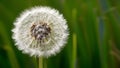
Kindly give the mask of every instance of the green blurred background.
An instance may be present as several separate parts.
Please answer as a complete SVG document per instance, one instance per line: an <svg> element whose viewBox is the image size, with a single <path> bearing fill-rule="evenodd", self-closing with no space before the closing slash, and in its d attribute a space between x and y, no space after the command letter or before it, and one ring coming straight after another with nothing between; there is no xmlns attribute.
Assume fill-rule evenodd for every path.
<svg viewBox="0 0 120 68"><path fill-rule="evenodd" d="M24 54L20 51L14 46L14 39L13 41L11 37L12 35L11 29L13 28L13 23L20 13L26 9L36 6L49 6L58 10L63 14L65 18L68 22L70 34L68 41L68 42L61 52L55 56L50 57L48 58L44 58L44 68L120 68L120 0L0 0L0 68L37 68L38 66L38 60L33 57L31 57L28 55Z"/></svg>

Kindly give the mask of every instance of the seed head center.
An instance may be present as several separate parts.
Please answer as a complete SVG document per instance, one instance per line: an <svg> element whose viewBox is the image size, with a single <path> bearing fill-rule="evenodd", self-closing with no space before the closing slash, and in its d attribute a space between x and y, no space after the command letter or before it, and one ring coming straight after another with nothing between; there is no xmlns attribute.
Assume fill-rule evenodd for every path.
<svg viewBox="0 0 120 68"><path fill-rule="evenodd" d="M45 23L40 23L42 24L36 24L38 25L33 24L31 27L31 36L35 38L37 40L42 41L42 40L47 38L47 35L48 37L51 32L51 28Z"/></svg>

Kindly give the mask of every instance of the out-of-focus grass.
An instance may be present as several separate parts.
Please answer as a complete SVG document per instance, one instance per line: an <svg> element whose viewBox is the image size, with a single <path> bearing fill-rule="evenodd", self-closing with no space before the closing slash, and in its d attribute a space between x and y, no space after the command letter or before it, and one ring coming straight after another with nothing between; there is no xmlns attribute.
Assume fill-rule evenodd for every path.
<svg viewBox="0 0 120 68"><path fill-rule="evenodd" d="M44 59L44 65L42 65L46 68L120 68L120 0L91 0L93 1L87 0L0 0L0 68L35 68L36 66L37 60L25 54L22 54L14 45L13 41L11 37L12 37L11 29L13 28L13 23L14 21L19 15L22 11L31 7L38 6L49 6L54 8L60 11L61 14L62 12L65 18L68 22L70 35L69 36L68 42L61 52L55 56L49 57L51 58Z"/></svg>

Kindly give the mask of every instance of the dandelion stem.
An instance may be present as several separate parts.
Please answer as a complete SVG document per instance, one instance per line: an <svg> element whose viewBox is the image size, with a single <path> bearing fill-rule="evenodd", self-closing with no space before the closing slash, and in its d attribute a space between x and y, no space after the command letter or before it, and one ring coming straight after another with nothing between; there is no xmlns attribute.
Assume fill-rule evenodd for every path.
<svg viewBox="0 0 120 68"><path fill-rule="evenodd" d="M43 68L43 57L39 57L39 68Z"/></svg>
<svg viewBox="0 0 120 68"><path fill-rule="evenodd" d="M33 67L38 68L38 58L37 57L33 57L33 63L36 65Z"/></svg>
<svg viewBox="0 0 120 68"><path fill-rule="evenodd" d="M47 68L47 59L44 59L44 68Z"/></svg>

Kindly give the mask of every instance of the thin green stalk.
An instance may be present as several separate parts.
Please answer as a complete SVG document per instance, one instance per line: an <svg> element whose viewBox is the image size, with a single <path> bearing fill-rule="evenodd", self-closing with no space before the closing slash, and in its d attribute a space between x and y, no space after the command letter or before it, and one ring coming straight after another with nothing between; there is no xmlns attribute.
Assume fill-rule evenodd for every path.
<svg viewBox="0 0 120 68"><path fill-rule="evenodd" d="M39 57L39 68L43 68L43 57Z"/></svg>
<svg viewBox="0 0 120 68"><path fill-rule="evenodd" d="M73 34L73 53L72 56L73 56L72 60L73 58L72 63L72 68L76 68L76 63L77 51L76 53L77 49L77 38L76 34Z"/></svg>
<svg viewBox="0 0 120 68"><path fill-rule="evenodd" d="M37 57L33 57L33 62L35 66L35 68L38 68L38 58Z"/></svg>
<svg viewBox="0 0 120 68"><path fill-rule="evenodd" d="M44 68L47 68L47 59L44 59Z"/></svg>

